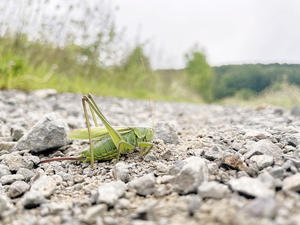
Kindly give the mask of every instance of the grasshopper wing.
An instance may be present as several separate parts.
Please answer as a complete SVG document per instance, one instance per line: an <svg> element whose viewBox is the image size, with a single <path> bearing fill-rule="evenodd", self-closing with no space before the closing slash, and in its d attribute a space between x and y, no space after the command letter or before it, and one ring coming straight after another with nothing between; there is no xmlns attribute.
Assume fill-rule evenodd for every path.
<svg viewBox="0 0 300 225"><path fill-rule="evenodd" d="M92 140L101 140L109 137L109 134L106 128L104 127L92 127L91 130L91 134ZM67 138L72 140L76 140L89 139L88 133L88 129L86 128L82 129L80 129L72 131L67 135ZM112 127L120 133L120 134L124 134L129 132L132 130L128 127L114 126Z"/></svg>

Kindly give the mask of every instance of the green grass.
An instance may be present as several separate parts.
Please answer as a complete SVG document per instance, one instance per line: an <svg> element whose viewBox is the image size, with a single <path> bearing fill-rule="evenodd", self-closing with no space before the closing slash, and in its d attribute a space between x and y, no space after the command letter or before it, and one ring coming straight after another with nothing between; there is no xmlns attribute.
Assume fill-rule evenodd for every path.
<svg viewBox="0 0 300 225"><path fill-rule="evenodd" d="M143 55L142 49L138 46L130 53L121 65L107 68L103 68L93 56L85 55L87 50L73 44L65 47L64 49L56 48L49 44L42 44L28 41L27 36L23 35L19 37L6 37L0 38L0 89L18 89L28 91L28 90L45 89L49 88L55 89L59 92L92 93L96 95L146 99L148 98L148 91L147 84L143 67L140 61L141 56L146 62L148 58ZM151 98L155 98L159 100L201 102L201 98L196 94L189 90L184 81L187 77L181 72L179 73L175 71L166 73L163 71L158 75L146 66L147 73ZM88 59L84 61L79 61L83 56Z"/></svg>
<svg viewBox="0 0 300 225"><path fill-rule="evenodd" d="M272 86L268 87L260 94L253 96L247 100L244 100L240 98L236 97L232 97L221 100L219 103L226 105L227 105L250 106L255 107L271 105L272 106L280 106L289 109L295 104L296 104L300 105L300 87L297 85L288 83L287 81L283 81L282 83L274 83Z"/></svg>

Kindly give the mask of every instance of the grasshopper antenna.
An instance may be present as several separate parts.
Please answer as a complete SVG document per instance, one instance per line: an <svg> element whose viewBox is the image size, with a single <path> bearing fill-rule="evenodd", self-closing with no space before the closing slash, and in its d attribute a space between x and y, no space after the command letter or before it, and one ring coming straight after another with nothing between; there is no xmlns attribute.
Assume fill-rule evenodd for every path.
<svg viewBox="0 0 300 225"><path fill-rule="evenodd" d="M46 159L39 162L38 164L49 162L56 161L71 160L75 160L79 161L81 160L81 156L76 156L72 157L61 157Z"/></svg>
<svg viewBox="0 0 300 225"><path fill-rule="evenodd" d="M150 65L151 67L155 72L157 76L156 85L156 93L154 103L154 108L153 117L153 121L155 121L155 117L156 107L156 103L158 90L158 86L159 72L158 74L157 69L154 69L153 65L148 61L147 61Z"/></svg>
<svg viewBox="0 0 300 225"><path fill-rule="evenodd" d="M151 106L150 93L149 89L149 85L146 71L143 59L141 58L142 63L146 79L147 86L148 92L149 103L151 115L151 117L153 129L154 131L154 120Z"/></svg>

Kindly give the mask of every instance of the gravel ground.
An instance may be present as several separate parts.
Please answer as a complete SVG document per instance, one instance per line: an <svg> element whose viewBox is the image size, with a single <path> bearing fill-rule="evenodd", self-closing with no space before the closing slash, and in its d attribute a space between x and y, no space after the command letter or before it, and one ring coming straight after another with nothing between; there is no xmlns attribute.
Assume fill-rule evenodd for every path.
<svg viewBox="0 0 300 225"><path fill-rule="evenodd" d="M28 92L10 90L0 92L0 208L1 224L48 224L102 224L106 225L123 224L143 225L158 224L279 224L300 224L300 119L300 107L294 106L290 111L279 107L267 106L256 108L229 107L216 105L206 105L160 102L156 103L154 147L141 159L138 151L122 155L118 164L115 159L105 162L96 162L92 169L88 162L64 161L38 164L41 160L53 157L68 156L78 156L89 145L87 140L71 141L64 136L72 130L86 127L81 102L81 94L64 93L60 95L53 90L43 90ZM151 126L148 101L95 96L95 101L112 125Z"/></svg>

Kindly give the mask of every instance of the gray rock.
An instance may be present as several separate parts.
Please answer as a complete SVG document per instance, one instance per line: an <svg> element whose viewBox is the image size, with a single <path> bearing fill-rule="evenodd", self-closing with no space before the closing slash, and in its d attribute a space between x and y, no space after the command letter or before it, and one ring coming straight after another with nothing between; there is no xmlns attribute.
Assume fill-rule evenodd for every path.
<svg viewBox="0 0 300 225"><path fill-rule="evenodd" d="M33 184L31 188L34 190L35 190L42 194L46 198L53 194L56 186L56 184L55 180L51 177L44 175L41 176L41 177L36 180Z"/></svg>
<svg viewBox="0 0 300 225"><path fill-rule="evenodd" d="M154 201L150 202L144 206L140 207L136 212L135 220L136 219L140 219L150 221L155 221L156 219L156 215L154 209L154 207L157 203L157 201Z"/></svg>
<svg viewBox="0 0 300 225"><path fill-rule="evenodd" d="M274 190L276 186L275 185L275 180L273 176L268 173L262 173L258 175L257 179L258 179L268 188L272 190Z"/></svg>
<svg viewBox="0 0 300 225"><path fill-rule="evenodd" d="M3 111L1 111L0 114L0 120L3 120L1 121L6 122L7 118L7 113ZM2 136L3 135L1 131L1 128L0 130L0 136Z"/></svg>
<svg viewBox="0 0 300 225"><path fill-rule="evenodd" d="M155 124L155 131L153 136L153 140L157 139L161 139L165 142L163 143L168 143L177 145L179 142L179 140L176 129L174 125L167 122L161 121Z"/></svg>
<svg viewBox="0 0 300 225"><path fill-rule="evenodd" d="M114 209L124 209L128 208L128 205L129 207L131 203L128 199L124 198L120 198L117 202L114 207Z"/></svg>
<svg viewBox="0 0 300 225"><path fill-rule="evenodd" d="M197 189L201 184L201 183L208 180L208 168L206 163L204 159L198 158L194 158L187 163L176 176L174 180L173 186L173 190L183 194L193 193L197 193Z"/></svg>
<svg viewBox="0 0 300 225"><path fill-rule="evenodd" d="M34 166L38 165L39 161L40 163L40 158L36 156L23 156L23 158L25 161L24 167L28 169L30 169L34 168Z"/></svg>
<svg viewBox="0 0 300 225"><path fill-rule="evenodd" d="M244 139L250 139L255 138L260 140L264 139L268 139L271 138L272 135L269 133L265 131L264 131L250 130L252 131L248 131L244 136Z"/></svg>
<svg viewBox="0 0 300 225"><path fill-rule="evenodd" d="M78 191L82 189L83 185L82 183L78 183L73 186L73 187L75 191Z"/></svg>
<svg viewBox="0 0 300 225"><path fill-rule="evenodd" d="M98 204L100 205L93 206L88 208L85 214L81 214L80 216L80 220L89 224L93 224L99 216L102 217L104 216L107 211L108 207L106 204Z"/></svg>
<svg viewBox="0 0 300 225"><path fill-rule="evenodd" d="M89 200L91 204L96 204L98 199L99 195L98 191L93 190L91 191L90 192L90 196Z"/></svg>
<svg viewBox="0 0 300 225"><path fill-rule="evenodd" d="M84 182L85 180L84 176L83 176L79 174L75 174L73 177L73 181L75 184Z"/></svg>
<svg viewBox="0 0 300 225"><path fill-rule="evenodd" d="M18 141L23 136L25 132L23 128L20 126L15 127L11 128L10 133L11 131L11 135L13 139L13 141Z"/></svg>
<svg viewBox="0 0 300 225"><path fill-rule="evenodd" d="M212 174L213 175L217 173L218 169L218 165L216 163L210 162L212 163L208 163L208 166L209 174Z"/></svg>
<svg viewBox="0 0 300 225"><path fill-rule="evenodd" d="M24 166L21 166L25 164L25 160L23 159L21 155L17 154L7 154L5 158L6 162L8 165L11 171L17 171L21 168L23 167Z"/></svg>
<svg viewBox="0 0 300 225"><path fill-rule="evenodd" d="M295 166L299 169L300 167L300 161L299 157L296 156L284 155L284 159L286 160L290 160L293 164Z"/></svg>
<svg viewBox="0 0 300 225"><path fill-rule="evenodd" d="M0 178L3 176L7 175L11 175L11 172L8 166L1 164L0 165Z"/></svg>
<svg viewBox="0 0 300 225"><path fill-rule="evenodd" d="M166 185L160 185L159 187L155 187L154 194L156 197L162 197L167 195L171 192L166 188Z"/></svg>
<svg viewBox="0 0 300 225"><path fill-rule="evenodd" d="M5 150L1 150L3 151L0 151L0 160L2 160L1 156L8 154L9 154L9 151Z"/></svg>
<svg viewBox="0 0 300 225"><path fill-rule="evenodd" d="M277 178L281 178L283 176L284 170L283 168L279 166L276 166L272 168L267 171L274 177Z"/></svg>
<svg viewBox="0 0 300 225"><path fill-rule="evenodd" d="M275 158L280 158L283 152L282 151L277 145L273 144L270 140L264 139L265 140L261 140L255 143L249 147L249 152L248 152L243 156L246 158L250 158L251 156L260 154L272 156ZM256 154L252 153L255 152L256 152Z"/></svg>
<svg viewBox="0 0 300 225"><path fill-rule="evenodd" d="M99 195L98 198L97 203L104 203L108 205L109 206L114 206L114 205L118 200L120 198L124 195L127 188L126 187L125 183L121 181L112 181L114 182L107 183L102 185L98 187L98 191Z"/></svg>
<svg viewBox="0 0 300 225"><path fill-rule="evenodd" d="M47 149L58 148L66 145L70 143L70 140L65 137L70 131L67 124L56 116L55 113L48 113L40 119L40 121L31 128L18 142L14 147L13 150L17 150L32 149L30 150L37 153Z"/></svg>
<svg viewBox="0 0 300 225"><path fill-rule="evenodd" d="M0 180L0 181L3 185L10 184L18 180L23 180L25 179L22 175L18 174L15 174L11 175L6 175L1 177Z"/></svg>
<svg viewBox="0 0 300 225"><path fill-rule="evenodd" d="M205 152L204 157L205 158L212 161L219 159L223 157L223 152L218 146L214 145L212 148Z"/></svg>
<svg viewBox="0 0 300 225"><path fill-rule="evenodd" d="M273 219L275 217L276 213L276 202L273 196L267 196L265 197L259 197L253 200L245 206L242 208L241 212L242 212L252 217L267 218Z"/></svg>
<svg viewBox="0 0 300 225"><path fill-rule="evenodd" d="M183 167L183 166L187 164L187 162L183 161L176 161L172 164L174 165L169 166L168 173L169 175L173 175L173 176L179 173L180 171Z"/></svg>
<svg viewBox="0 0 300 225"><path fill-rule="evenodd" d="M8 190L8 196L12 198L17 197L23 194L27 191L28 191L30 187L26 182L22 181L15 181L15 182L11 184Z"/></svg>
<svg viewBox="0 0 300 225"><path fill-rule="evenodd" d="M300 107L298 105L294 104L292 107L290 112L292 116L300 116Z"/></svg>
<svg viewBox="0 0 300 225"><path fill-rule="evenodd" d="M164 159L165 160L171 159L170 158L172 155L172 153L170 149L167 150L162 154L160 158Z"/></svg>
<svg viewBox="0 0 300 225"><path fill-rule="evenodd" d="M128 165L127 165L122 161L118 162L118 163L114 165L113 170L113 175L116 180L120 180L124 182L125 183L129 182L130 178L129 176L129 172Z"/></svg>
<svg viewBox="0 0 300 225"><path fill-rule="evenodd" d="M0 142L0 151L7 150L8 151L12 149L16 144L16 142Z"/></svg>
<svg viewBox="0 0 300 225"><path fill-rule="evenodd" d="M0 215L2 215L2 213L6 210L6 206L7 204L5 199L4 196L0 195Z"/></svg>
<svg viewBox="0 0 300 225"><path fill-rule="evenodd" d="M168 167L162 163L160 161L157 165L157 170L162 173L167 173L168 171Z"/></svg>
<svg viewBox="0 0 300 225"><path fill-rule="evenodd" d="M260 151L256 149L252 149L248 151L244 154L244 158L249 159L254 156L257 155L262 155L264 154Z"/></svg>
<svg viewBox="0 0 300 225"><path fill-rule="evenodd" d="M243 144L238 142L234 141L231 146L234 150L238 151L242 148Z"/></svg>
<svg viewBox="0 0 300 225"><path fill-rule="evenodd" d="M151 153L148 153L145 157L144 155L144 160L145 162L156 161L157 159L157 157Z"/></svg>
<svg viewBox="0 0 300 225"><path fill-rule="evenodd" d="M282 189L283 183L280 179L276 178L275 180L274 178L274 184L276 189Z"/></svg>
<svg viewBox="0 0 300 225"><path fill-rule="evenodd" d="M291 160L287 160L282 166L283 169L286 170L287 170L294 166L293 162Z"/></svg>
<svg viewBox="0 0 300 225"><path fill-rule="evenodd" d="M258 169L261 170L274 164L274 160L273 156L265 155L255 155L250 158L250 159L255 162L256 162Z"/></svg>
<svg viewBox="0 0 300 225"><path fill-rule="evenodd" d="M297 147L299 142L299 140L300 138L298 133L292 136L287 136L285 140L283 140L283 143L289 146Z"/></svg>
<svg viewBox="0 0 300 225"><path fill-rule="evenodd" d="M227 193L229 193L229 190L227 185L222 184L215 181L211 181L209 182L204 182L198 187L197 192L200 197L205 198L210 198L221 199L226 196Z"/></svg>
<svg viewBox="0 0 300 225"><path fill-rule="evenodd" d="M88 177L92 177L93 175L93 170L89 167L85 168L83 170L83 175L87 175Z"/></svg>
<svg viewBox="0 0 300 225"><path fill-rule="evenodd" d="M193 214L198 211L201 205L202 201L202 200L199 196L195 195L191 195L188 201L188 207L189 215L191 216L195 215Z"/></svg>
<svg viewBox="0 0 300 225"><path fill-rule="evenodd" d="M5 157L6 162L9 167L11 171L17 171L21 168L23 168L32 169L36 163L40 161L39 160L38 157L34 156L26 156L22 157L22 156L16 153L10 153L12 154L7 154ZM32 159L34 159L35 162L34 163Z"/></svg>
<svg viewBox="0 0 300 225"><path fill-rule="evenodd" d="M32 177L34 177L35 173L31 170L24 168L20 168L17 173L18 174L22 175L24 177L25 181L25 182L29 182Z"/></svg>
<svg viewBox="0 0 300 225"><path fill-rule="evenodd" d="M130 182L129 181L128 188L130 190L136 190L138 194L143 196L150 195L154 192L155 180L154 174L152 173L150 174L144 175L144 176Z"/></svg>
<svg viewBox="0 0 300 225"><path fill-rule="evenodd" d="M284 179L283 182L283 187L282 185L283 190L289 190L296 191L300 191L300 174L298 173L296 174L291 176Z"/></svg>
<svg viewBox="0 0 300 225"><path fill-rule="evenodd" d="M69 209L68 205L65 203L51 203L48 205L49 213L53 215L57 215L61 214L62 211L65 211Z"/></svg>
<svg viewBox="0 0 300 225"><path fill-rule="evenodd" d="M236 191L240 193L241 194L252 197L259 197L274 196L275 192L274 191L269 189L258 179L247 177L242 177L238 179L233 179L228 182L230 188L234 191Z"/></svg>
<svg viewBox="0 0 300 225"><path fill-rule="evenodd" d="M25 194L21 200L21 204L22 204L24 208L29 209L37 207L41 205L42 204L47 202L45 198L42 194L37 191L33 189L31 190Z"/></svg>
<svg viewBox="0 0 300 225"><path fill-rule="evenodd" d="M62 177L63 181L73 181L73 176L72 175L61 171L61 172L58 173L58 175L60 175Z"/></svg>
<svg viewBox="0 0 300 225"><path fill-rule="evenodd" d="M281 116L284 112L284 108L280 107L276 107L273 112L273 113L278 115Z"/></svg>
<svg viewBox="0 0 300 225"><path fill-rule="evenodd" d="M161 182L162 184L171 183L174 181L175 177L176 176L169 175L165 175L161 177ZM159 183L159 180L158 181Z"/></svg>

